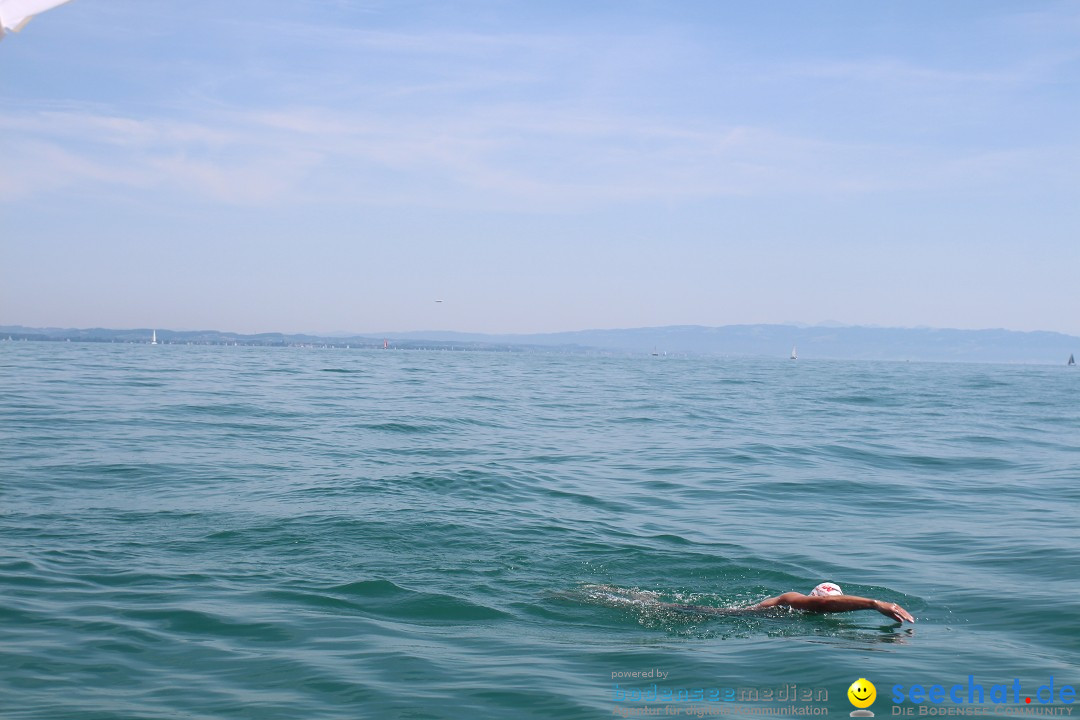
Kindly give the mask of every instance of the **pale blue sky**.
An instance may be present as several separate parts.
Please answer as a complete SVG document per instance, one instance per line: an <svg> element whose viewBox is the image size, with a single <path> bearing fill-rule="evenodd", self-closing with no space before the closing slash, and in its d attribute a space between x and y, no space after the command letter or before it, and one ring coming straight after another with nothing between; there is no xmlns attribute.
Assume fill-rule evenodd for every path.
<svg viewBox="0 0 1080 720"><path fill-rule="evenodd" d="M77 0L40 16L0 44L0 324L323 332L445 329L526 332L657 325L835 321L856 324L1057 330L1079 335L1080 196L1080 5L1073 2L650 2L190 1Z"/></svg>

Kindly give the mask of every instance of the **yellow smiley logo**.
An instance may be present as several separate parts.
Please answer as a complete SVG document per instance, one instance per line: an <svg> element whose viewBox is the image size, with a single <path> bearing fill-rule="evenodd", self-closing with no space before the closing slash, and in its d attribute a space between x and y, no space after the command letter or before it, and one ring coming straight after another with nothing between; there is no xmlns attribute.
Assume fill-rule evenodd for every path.
<svg viewBox="0 0 1080 720"><path fill-rule="evenodd" d="M876 688L872 683L864 678L859 678L848 689L848 697L851 703L857 708L866 708L873 704L876 698Z"/></svg>

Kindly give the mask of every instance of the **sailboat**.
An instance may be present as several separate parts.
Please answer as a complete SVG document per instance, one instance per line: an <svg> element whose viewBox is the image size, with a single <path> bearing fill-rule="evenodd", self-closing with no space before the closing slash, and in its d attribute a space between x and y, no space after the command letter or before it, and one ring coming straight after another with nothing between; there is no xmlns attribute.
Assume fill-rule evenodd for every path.
<svg viewBox="0 0 1080 720"><path fill-rule="evenodd" d="M797 358L797 354L796 347L794 344L791 351L790 360L796 360Z"/></svg>
<svg viewBox="0 0 1080 720"><path fill-rule="evenodd" d="M1075 366L1076 364L1073 353L1072 355L1071 353L1067 363L1068 366Z"/></svg>
<svg viewBox="0 0 1080 720"><path fill-rule="evenodd" d="M153 345L157 345L158 343L156 337L156 330L155 330L153 331L152 332L152 338L150 344Z"/></svg>

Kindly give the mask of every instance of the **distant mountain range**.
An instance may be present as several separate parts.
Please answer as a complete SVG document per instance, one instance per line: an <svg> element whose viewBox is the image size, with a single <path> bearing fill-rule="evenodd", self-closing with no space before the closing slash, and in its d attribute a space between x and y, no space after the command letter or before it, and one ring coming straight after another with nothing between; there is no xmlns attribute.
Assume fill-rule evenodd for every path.
<svg viewBox="0 0 1080 720"><path fill-rule="evenodd" d="M231 344L267 346L320 345L356 348L381 348L385 339L395 349L429 348L527 352L532 351L582 353L723 355L787 357L795 346L800 359L828 358L832 359L940 361L1064 364L1071 354L1080 353L1080 337L1045 331L1023 332L996 329L982 330L887 328L856 326L808 326L759 324L719 326L674 326L532 334L481 334L438 331L328 337L320 335L265 333L251 335L214 331L156 331L159 344ZM150 342L152 330L30 328L21 326L0 326L0 341L15 340L101 342Z"/></svg>

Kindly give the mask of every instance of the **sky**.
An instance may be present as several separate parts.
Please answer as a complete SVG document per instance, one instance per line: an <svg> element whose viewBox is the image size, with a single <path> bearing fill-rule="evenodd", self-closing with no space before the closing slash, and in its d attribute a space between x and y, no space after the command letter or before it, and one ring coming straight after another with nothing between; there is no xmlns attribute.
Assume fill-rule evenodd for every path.
<svg viewBox="0 0 1080 720"><path fill-rule="evenodd" d="M156 2L76 0L39 16L0 45L0 324L254 332L374 332L436 330L502 333L695 324L806 323L1052 330L1080 336L1080 5L1074 2L972 0L895 2L598 0L594 2L274 0Z"/></svg>

